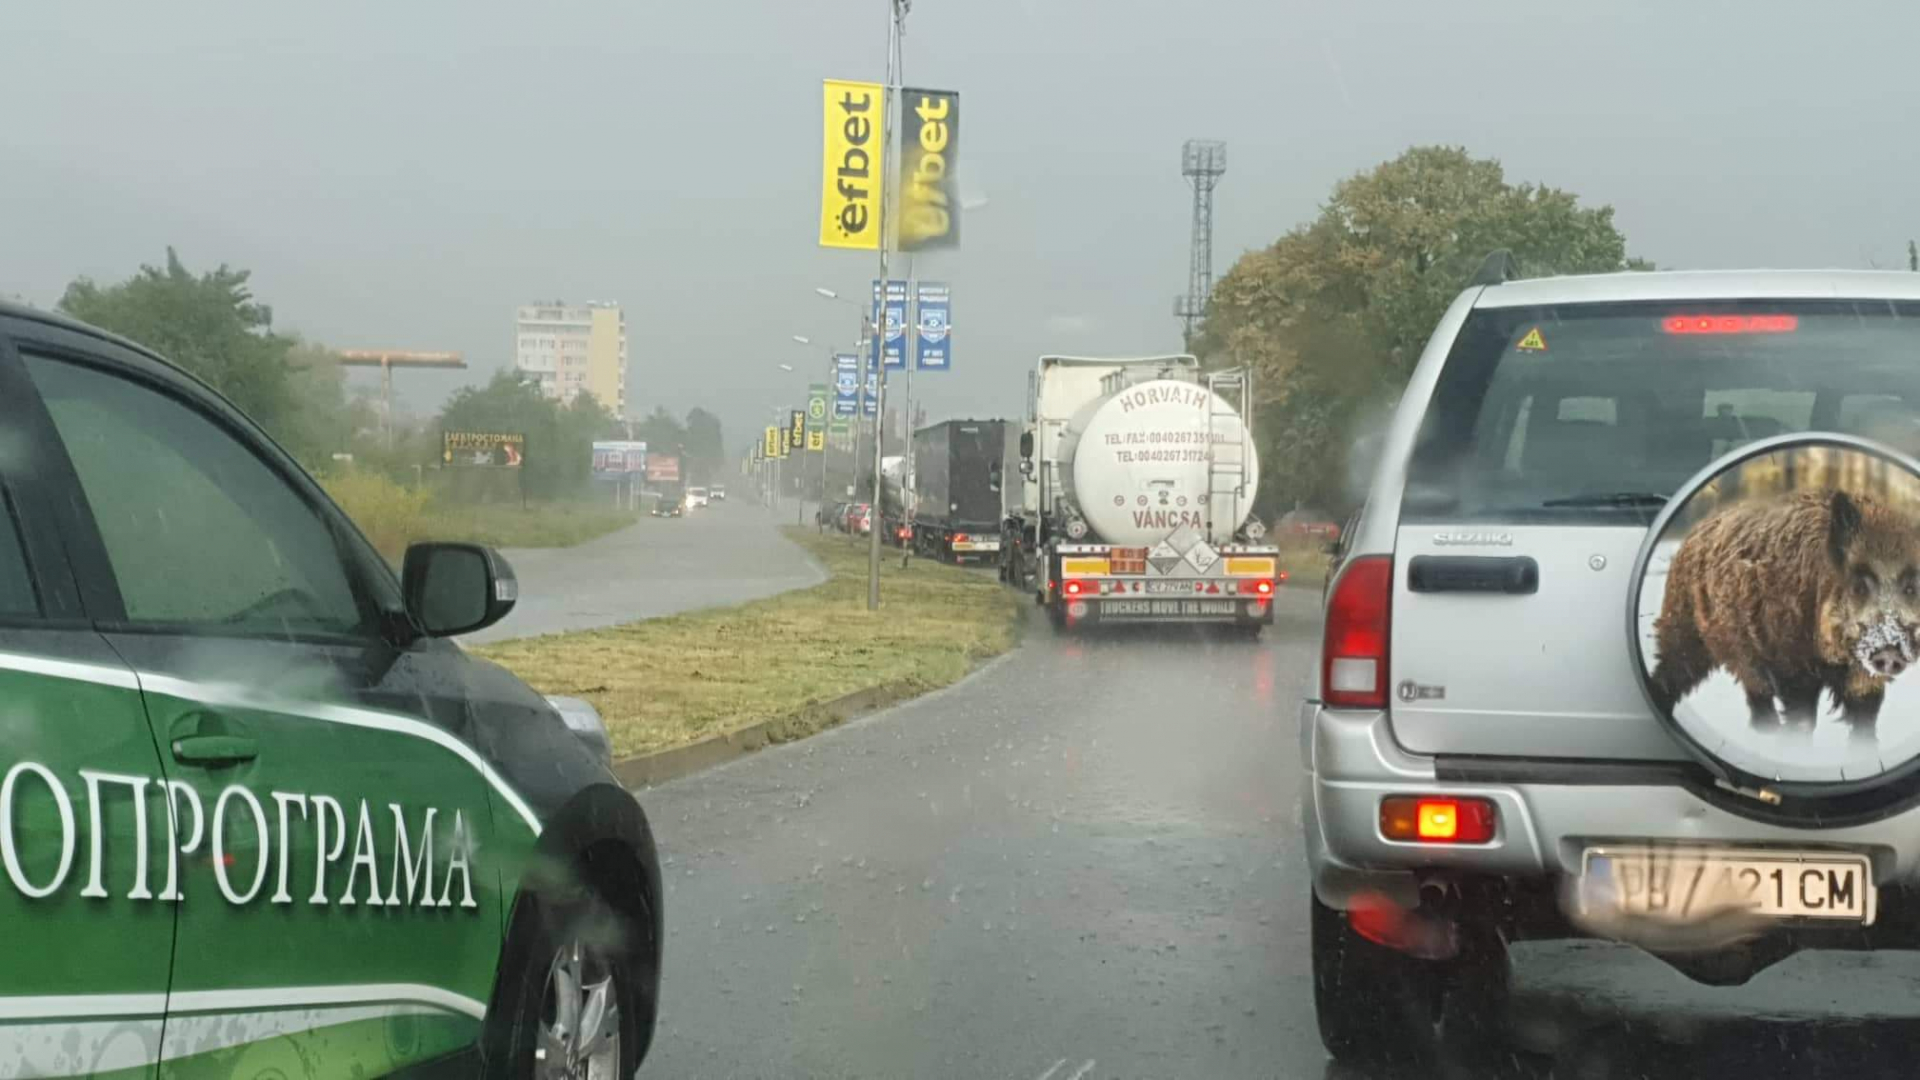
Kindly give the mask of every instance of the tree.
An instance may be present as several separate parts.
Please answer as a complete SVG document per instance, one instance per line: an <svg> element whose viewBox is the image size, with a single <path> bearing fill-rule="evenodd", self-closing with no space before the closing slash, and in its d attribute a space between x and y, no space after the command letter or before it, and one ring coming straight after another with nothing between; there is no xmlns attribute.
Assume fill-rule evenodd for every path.
<svg viewBox="0 0 1920 1080"><path fill-rule="evenodd" d="M199 276L192 275L169 246L165 268L143 265L135 276L122 283L103 287L84 277L69 284L58 306L77 318L142 343L205 381L272 432L279 428L292 402L286 358L291 340L271 332L271 308L254 300L247 284L251 272L222 266Z"/></svg>
<svg viewBox="0 0 1920 1080"><path fill-rule="evenodd" d="M1281 513L1298 501L1334 508L1359 496L1348 485L1350 460L1365 437L1361 421L1384 409L1402 389L1432 328L1490 251L1507 248L1527 275L1648 269L1652 265L1629 259L1609 206L1581 207L1571 192L1532 184L1509 184L1498 161L1472 158L1462 147L1415 147L1376 168L1341 181L1315 219L1240 259L1217 283L1193 348L1213 366L1251 368L1257 390L1256 437L1262 457L1262 513Z"/></svg>
<svg viewBox="0 0 1920 1080"><path fill-rule="evenodd" d="M684 427L688 461L689 475L698 483L707 483L724 468L724 444L721 424L718 418L703 408L695 407L688 413Z"/></svg>
<svg viewBox="0 0 1920 1080"><path fill-rule="evenodd" d="M653 412L635 427L635 439L646 442L649 455L657 454L678 456L684 454L688 445L688 431L670 412L657 405Z"/></svg>
<svg viewBox="0 0 1920 1080"><path fill-rule="evenodd" d="M518 433L525 437L524 456L519 480L527 497L544 501L577 494L591 478L592 443L614 427L614 417L589 393L581 392L570 406L548 398L535 386L523 380L516 371L502 369L483 387L464 387L454 393L440 415L440 430ZM498 480L484 492L474 493L482 497L517 497L521 493L498 490Z"/></svg>

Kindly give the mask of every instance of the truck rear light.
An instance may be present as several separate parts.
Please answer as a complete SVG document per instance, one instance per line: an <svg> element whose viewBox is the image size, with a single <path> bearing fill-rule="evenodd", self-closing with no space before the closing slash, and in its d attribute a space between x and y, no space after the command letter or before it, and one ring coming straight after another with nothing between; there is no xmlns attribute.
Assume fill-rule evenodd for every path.
<svg viewBox="0 0 1920 1080"><path fill-rule="evenodd" d="M1494 839L1497 829L1497 809L1492 801L1484 798L1415 795L1411 796L1389 796L1382 799L1380 810L1380 831L1384 838L1395 841L1434 844L1485 844Z"/></svg>
<svg viewBox="0 0 1920 1080"><path fill-rule="evenodd" d="M1340 576L1327 603L1322 655L1322 698L1327 706L1353 708L1386 708L1387 702L1390 614L1393 562L1389 556L1370 556L1354 559Z"/></svg>
<svg viewBox="0 0 1920 1080"><path fill-rule="evenodd" d="M963 543L968 542L969 538L968 534L962 532L954 534L952 541L954 543Z"/></svg>
<svg viewBox="0 0 1920 1080"><path fill-rule="evenodd" d="M1078 597L1086 594L1089 590L1087 583L1077 580L1070 580L1065 582L1062 588L1063 595L1070 597Z"/></svg>
<svg viewBox="0 0 1920 1080"><path fill-rule="evenodd" d="M1261 579L1263 580L1238 581L1238 591L1243 594L1270 597L1274 591L1274 581Z"/></svg>

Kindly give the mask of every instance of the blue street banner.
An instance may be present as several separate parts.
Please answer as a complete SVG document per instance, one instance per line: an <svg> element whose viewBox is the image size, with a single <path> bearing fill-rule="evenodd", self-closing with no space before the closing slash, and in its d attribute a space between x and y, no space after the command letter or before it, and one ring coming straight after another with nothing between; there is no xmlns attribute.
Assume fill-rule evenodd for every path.
<svg viewBox="0 0 1920 1080"><path fill-rule="evenodd" d="M943 282L919 282L916 290L917 323L915 339L915 368L924 371L942 371L951 369L951 303L949 286Z"/></svg>
<svg viewBox="0 0 1920 1080"><path fill-rule="evenodd" d="M908 282L899 280L886 281L884 307L884 367L888 369L906 369L905 335L908 312ZM877 279L873 283L873 298L874 324L879 325L882 306L881 283ZM875 340L876 351L880 348L881 341Z"/></svg>
<svg viewBox="0 0 1920 1080"><path fill-rule="evenodd" d="M870 419L878 416L878 400L880 380L880 373L874 371L870 365L865 377L866 381L863 404L863 415Z"/></svg>
<svg viewBox="0 0 1920 1080"><path fill-rule="evenodd" d="M858 412L859 386L859 358L853 354L836 354L834 358L835 366L835 395L833 415L837 421L852 417Z"/></svg>

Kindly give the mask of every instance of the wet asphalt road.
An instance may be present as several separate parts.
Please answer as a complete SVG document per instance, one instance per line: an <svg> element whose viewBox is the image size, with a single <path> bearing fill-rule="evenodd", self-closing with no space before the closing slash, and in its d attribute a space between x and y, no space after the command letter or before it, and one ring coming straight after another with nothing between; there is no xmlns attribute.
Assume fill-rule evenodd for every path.
<svg viewBox="0 0 1920 1080"><path fill-rule="evenodd" d="M1306 873L1298 839L1296 707L1317 652L1317 593L1304 588L1283 594L1280 623L1259 643L1204 639L1182 629L1062 640L1032 619L1024 645L957 686L830 732L642 792L664 855L669 934L659 1034L643 1077L1000 1077L1065 1080L1117 1077L1363 1077L1327 1063L1315 1033L1307 956ZM1633 950L1596 943L1538 943L1516 948L1516 1012L1523 1052L1404 1076L1727 1077L1912 1076L1920 1026L1920 964L1910 955L1802 954L1737 989L1703 988Z"/></svg>
<svg viewBox="0 0 1920 1080"><path fill-rule="evenodd" d="M737 603L819 583L824 574L802 551L779 536L778 526L793 522L793 502L787 501L777 513L752 502L728 500L675 519L643 518L633 526L575 547L560 549L514 549L504 552L519 579L520 600L505 620L465 640L483 642L610 625L706 607Z"/></svg>

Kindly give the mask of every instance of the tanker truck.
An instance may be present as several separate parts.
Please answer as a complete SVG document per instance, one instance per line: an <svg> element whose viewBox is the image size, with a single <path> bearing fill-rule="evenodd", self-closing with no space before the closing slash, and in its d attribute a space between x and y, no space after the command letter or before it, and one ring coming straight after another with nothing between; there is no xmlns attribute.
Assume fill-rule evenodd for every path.
<svg viewBox="0 0 1920 1080"><path fill-rule="evenodd" d="M1019 441L1022 497L1003 523L1001 580L1031 592L1057 629L1108 623L1218 623L1255 635L1272 622L1275 591L1285 580L1276 547L1262 542L1266 529L1252 514L1260 466L1251 435L1251 379L1245 371L1202 373L1194 356L1131 358L1042 357L1030 379L1028 419Z"/></svg>

